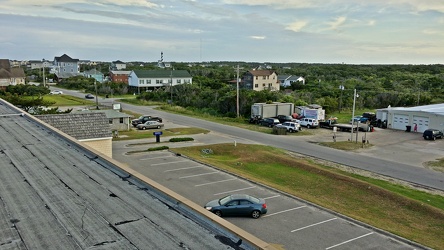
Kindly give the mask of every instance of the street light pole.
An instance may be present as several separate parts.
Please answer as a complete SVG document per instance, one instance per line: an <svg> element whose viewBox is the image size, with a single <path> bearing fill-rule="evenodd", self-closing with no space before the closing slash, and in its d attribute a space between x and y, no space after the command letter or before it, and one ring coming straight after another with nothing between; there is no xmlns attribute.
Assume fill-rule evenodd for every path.
<svg viewBox="0 0 444 250"><path fill-rule="evenodd" d="M172 91L173 87L173 68L171 68L170 79L170 100L172 106L173 104L173 95Z"/></svg>
<svg viewBox="0 0 444 250"><path fill-rule="evenodd" d="M354 89L353 103L352 118L351 134L351 140L349 141L353 142L353 135L354 125L355 109L355 104L357 95L356 93L356 89Z"/></svg>

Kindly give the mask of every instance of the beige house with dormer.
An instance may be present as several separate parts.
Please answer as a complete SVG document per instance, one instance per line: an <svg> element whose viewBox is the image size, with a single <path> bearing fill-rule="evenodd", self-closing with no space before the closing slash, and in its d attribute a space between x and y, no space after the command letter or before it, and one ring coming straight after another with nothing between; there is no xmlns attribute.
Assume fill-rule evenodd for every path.
<svg viewBox="0 0 444 250"><path fill-rule="evenodd" d="M267 90L274 91L279 91L280 89L280 82L279 82L277 73L273 70L250 70L243 75L241 80L243 88L250 89L257 91Z"/></svg>

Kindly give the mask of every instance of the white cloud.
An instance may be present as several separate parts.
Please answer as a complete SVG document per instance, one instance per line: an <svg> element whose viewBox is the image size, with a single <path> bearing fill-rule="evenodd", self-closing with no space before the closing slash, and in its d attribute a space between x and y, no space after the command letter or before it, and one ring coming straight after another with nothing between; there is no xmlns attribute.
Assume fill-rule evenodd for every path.
<svg viewBox="0 0 444 250"><path fill-rule="evenodd" d="M328 22L329 27L330 25L329 29L334 30L339 30L342 25L344 25L344 24L347 19L345 16L339 16L341 17L337 17L334 21L330 22Z"/></svg>
<svg viewBox="0 0 444 250"><path fill-rule="evenodd" d="M262 40L266 39L266 36L250 36L250 38L257 40Z"/></svg>
<svg viewBox="0 0 444 250"><path fill-rule="evenodd" d="M302 28L306 26L308 22L306 21L298 21L291 23L284 29L290 30L295 32L299 32Z"/></svg>

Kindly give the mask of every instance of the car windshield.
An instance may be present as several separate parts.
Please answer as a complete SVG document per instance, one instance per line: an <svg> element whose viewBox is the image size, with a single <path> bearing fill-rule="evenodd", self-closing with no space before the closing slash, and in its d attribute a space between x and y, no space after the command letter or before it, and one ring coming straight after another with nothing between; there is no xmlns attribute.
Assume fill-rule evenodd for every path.
<svg viewBox="0 0 444 250"><path fill-rule="evenodd" d="M220 205L225 204L231 200L232 200L231 196L227 196L223 198L222 198L218 201Z"/></svg>
<svg viewBox="0 0 444 250"><path fill-rule="evenodd" d="M144 118L144 116L141 116L137 119L141 119L140 120Z"/></svg>

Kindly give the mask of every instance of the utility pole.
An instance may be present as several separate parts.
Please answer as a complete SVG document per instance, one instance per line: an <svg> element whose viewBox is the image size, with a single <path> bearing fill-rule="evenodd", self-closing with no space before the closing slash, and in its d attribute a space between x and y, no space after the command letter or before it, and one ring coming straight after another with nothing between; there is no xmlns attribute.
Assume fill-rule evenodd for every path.
<svg viewBox="0 0 444 250"><path fill-rule="evenodd" d="M173 104L173 91L172 93L173 85L173 69L171 66L170 80L170 84L171 82L170 87L170 100L172 106Z"/></svg>
<svg viewBox="0 0 444 250"><path fill-rule="evenodd" d="M44 87L46 87L46 83L45 72L45 59L42 59L42 63L43 75L43 83Z"/></svg>
<svg viewBox="0 0 444 250"><path fill-rule="evenodd" d="M351 134L351 142L353 142L353 135L354 125L355 109L356 95L357 97L356 90L355 88L354 90L353 106L352 115L352 119Z"/></svg>
<svg viewBox="0 0 444 250"><path fill-rule="evenodd" d="M239 65L237 65L237 73L236 77L237 87L237 117L239 117Z"/></svg>

